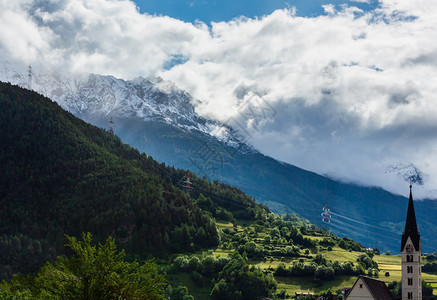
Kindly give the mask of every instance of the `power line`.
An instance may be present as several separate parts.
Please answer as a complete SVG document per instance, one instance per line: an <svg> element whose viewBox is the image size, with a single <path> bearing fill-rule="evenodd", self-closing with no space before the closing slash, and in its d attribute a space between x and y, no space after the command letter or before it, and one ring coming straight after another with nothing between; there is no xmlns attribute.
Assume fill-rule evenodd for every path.
<svg viewBox="0 0 437 300"><path fill-rule="evenodd" d="M364 232L369 234L378 235L386 239L392 239L390 240L398 241L398 239L396 239L393 237L389 236L379 233L370 231L363 228L360 228L352 225L348 223L343 222L338 220L333 219L331 222L331 223L335 224L337 223L344 226L347 226L361 232Z"/></svg>
<svg viewBox="0 0 437 300"><path fill-rule="evenodd" d="M334 223L330 223L330 225L337 228L336 230L340 232L340 233L345 232L349 232L350 234L350 236L360 236L365 238L369 238L369 236L368 234L360 233L356 231L351 229L345 228L339 225ZM394 246L396 246L398 245L394 242L387 240L385 240L384 243Z"/></svg>
<svg viewBox="0 0 437 300"><path fill-rule="evenodd" d="M335 213L331 211L331 214L348 220L351 221L367 226L387 231L391 233L393 233L393 231L387 229L382 227L377 226L360 221L359 221L355 219L351 218Z"/></svg>

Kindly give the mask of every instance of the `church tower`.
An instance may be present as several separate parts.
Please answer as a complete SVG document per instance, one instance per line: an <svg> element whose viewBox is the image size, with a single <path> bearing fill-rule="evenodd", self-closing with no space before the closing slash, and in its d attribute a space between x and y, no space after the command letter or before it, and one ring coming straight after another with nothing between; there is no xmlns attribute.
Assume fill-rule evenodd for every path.
<svg viewBox="0 0 437 300"><path fill-rule="evenodd" d="M412 192L412 187L410 184L410 191L408 208L406 222L401 244L402 262L402 300L407 299L422 300L422 290L421 267L421 250L420 235L417 228Z"/></svg>

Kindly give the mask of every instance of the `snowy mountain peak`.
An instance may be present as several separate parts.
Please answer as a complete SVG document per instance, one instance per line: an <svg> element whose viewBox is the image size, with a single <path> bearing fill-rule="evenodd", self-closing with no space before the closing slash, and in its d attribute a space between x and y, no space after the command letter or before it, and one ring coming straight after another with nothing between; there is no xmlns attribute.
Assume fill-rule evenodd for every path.
<svg viewBox="0 0 437 300"><path fill-rule="evenodd" d="M0 80L8 81L26 88L30 88L48 97L57 102L65 109L77 116L91 123L98 124L94 118L100 118L100 123L109 117L120 118L139 119L145 121L155 121L164 122L189 131L195 130L213 137L233 147L248 150L251 146L240 147L242 144L241 140L233 129L216 121L203 118L196 113L193 105L195 101L191 95L185 91L178 88L173 82L164 80L159 77L138 77L132 80L124 80L107 75L89 74L70 78L55 72L44 72L38 73L33 71L31 80L23 67L20 72L4 63L4 67L0 72Z"/></svg>

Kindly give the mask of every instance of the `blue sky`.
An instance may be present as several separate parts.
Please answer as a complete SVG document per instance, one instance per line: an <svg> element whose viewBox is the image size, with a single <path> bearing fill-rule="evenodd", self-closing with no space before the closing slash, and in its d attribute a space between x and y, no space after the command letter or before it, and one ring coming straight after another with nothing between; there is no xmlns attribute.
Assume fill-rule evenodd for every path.
<svg viewBox="0 0 437 300"><path fill-rule="evenodd" d="M375 8L378 4L378 0L368 0L369 3L361 2L355 2L340 0L237 0L239 1L231 0L134 0L142 13L171 16L170 17L189 22L193 22L199 20L206 23L222 21L227 21L243 15L250 18L266 15L271 13L275 10L291 7L295 7L298 16L314 17L324 13L322 5L332 4L338 6L345 4L356 6L366 11Z"/></svg>

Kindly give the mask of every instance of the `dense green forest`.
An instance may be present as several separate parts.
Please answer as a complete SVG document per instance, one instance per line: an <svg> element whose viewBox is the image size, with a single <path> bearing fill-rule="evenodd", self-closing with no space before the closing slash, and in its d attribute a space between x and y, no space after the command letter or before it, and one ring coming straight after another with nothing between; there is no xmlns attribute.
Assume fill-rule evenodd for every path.
<svg viewBox="0 0 437 300"><path fill-rule="evenodd" d="M267 211L250 197L233 187L199 178L191 174L194 187L191 197L181 189L181 181L187 174L182 170L177 170L158 163L150 157L121 142L119 138L103 130L90 125L76 118L51 100L33 92L5 83L0 83L0 127L2 131L0 138L0 162L2 169L0 178L0 278L10 278L13 273L36 271L45 261L51 261L64 252L64 234L78 236L83 232L91 232L99 243L112 235L130 255L143 258L151 255L155 256L177 251L191 251L219 244L219 238L213 216L230 220L236 216L242 218L253 218Z"/></svg>

